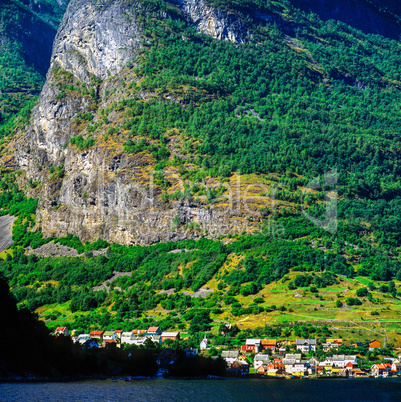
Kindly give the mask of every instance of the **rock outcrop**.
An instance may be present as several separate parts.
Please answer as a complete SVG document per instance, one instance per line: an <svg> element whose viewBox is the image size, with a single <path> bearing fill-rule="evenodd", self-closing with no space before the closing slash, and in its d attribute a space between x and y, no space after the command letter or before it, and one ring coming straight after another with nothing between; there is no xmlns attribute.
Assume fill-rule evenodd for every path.
<svg viewBox="0 0 401 402"><path fill-rule="evenodd" d="M152 184L152 170L155 163L145 154L127 155L122 148L123 139L103 139L99 134L95 145L85 150L69 145L70 139L79 134L89 135L79 118L83 113L95 114L94 124L100 120L99 111L122 99L127 95L125 86L120 84L126 80L135 81L135 76L127 66L134 63L143 38L138 18L139 13L146 12L140 3L127 0L71 0L54 42L50 69L38 103L33 111L31 122L17 148L15 157L19 168L25 171L28 180L40 182L40 186L30 194L39 198L37 221L45 236L61 236L71 233L78 236L84 241L100 238L124 244L145 244L200 236L199 232L187 227L193 222L211 236L229 232L242 218L237 212L237 218L226 208L217 208L193 203L187 200L177 201L167 204L161 200L161 188ZM203 0L192 0L179 5L201 30L217 38L239 41L244 30L238 20L206 5ZM105 115L106 119L118 121L121 117L117 112L112 112ZM72 84L66 89L59 85L60 76Z"/></svg>

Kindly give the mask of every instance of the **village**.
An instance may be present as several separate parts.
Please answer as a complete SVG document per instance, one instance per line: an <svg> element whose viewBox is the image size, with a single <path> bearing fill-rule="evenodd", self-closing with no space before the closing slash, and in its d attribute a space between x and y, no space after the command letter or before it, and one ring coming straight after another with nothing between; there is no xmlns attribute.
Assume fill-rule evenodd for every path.
<svg viewBox="0 0 401 402"><path fill-rule="evenodd" d="M211 346L205 334L198 348L186 348L184 351L187 358L201 355L208 356L214 360L221 358L226 364L226 375L230 377L240 377L252 375L257 377L266 378L286 379L339 377L346 378L373 377L386 377L401 376L401 356L383 358L381 362L372 364L369 369L361 368L358 362L358 354L346 355L337 352L340 347L345 346L342 339L327 339L322 343L315 339L297 339L293 341L278 341L274 339L247 339L238 350L213 349L214 353L210 356ZM185 333L175 332L163 332L158 326L152 326L147 329L138 329L127 332L120 330L94 330L88 333L75 336L74 331L69 331L67 327L57 327L54 336L70 337L74 343L81 345L83 349L111 349L115 348L124 349L132 347L145 349L150 348L159 349L156 361L162 373L164 367L174 364L177 354L171 346L188 339L189 335ZM369 351L380 350L382 346L380 341L374 339L365 343L355 343L347 346L355 348L365 348ZM323 359L317 359L318 350L325 352L335 352Z"/></svg>

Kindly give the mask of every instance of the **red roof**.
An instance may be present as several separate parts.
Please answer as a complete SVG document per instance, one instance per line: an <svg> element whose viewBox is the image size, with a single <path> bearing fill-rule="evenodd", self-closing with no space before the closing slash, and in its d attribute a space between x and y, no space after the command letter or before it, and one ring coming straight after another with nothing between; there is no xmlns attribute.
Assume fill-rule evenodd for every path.
<svg viewBox="0 0 401 402"><path fill-rule="evenodd" d="M151 332L155 332L160 329L158 328L160 327L155 326L151 327L150 326L147 332L149 333Z"/></svg>
<svg viewBox="0 0 401 402"><path fill-rule="evenodd" d="M66 330L68 328L66 327L57 327L56 331L62 331L62 332Z"/></svg>
<svg viewBox="0 0 401 402"><path fill-rule="evenodd" d="M353 365L351 362L348 362L346 366L347 367L351 367L352 369Z"/></svg>
<svg viewBox="0 0 401 402"><path fill-rule="evenodd" d="M113 332L117 333L121 333L124 331L122 330L116 330Z"/></svg>
<svg viewBox="0 0 401 402"><path fill-rule="evenodd" d="M380 369L392 368L390 367L392 366L388 363L382 363L380 364L376 364L375 366Z"/></svg>
<svg viewBox="0 0 401 402"><path fill-rule="evenodd" d="M98 330L94 330L90 332L89 335L92 336L99 336L103 334L105 332L103 331Z"/></svg>
<svg viewBox="0 0 401 402"><path fill-rule="evenodd" d="M107 343L117 343L117 341L112 339L105 339L104 342Z"/></svg>

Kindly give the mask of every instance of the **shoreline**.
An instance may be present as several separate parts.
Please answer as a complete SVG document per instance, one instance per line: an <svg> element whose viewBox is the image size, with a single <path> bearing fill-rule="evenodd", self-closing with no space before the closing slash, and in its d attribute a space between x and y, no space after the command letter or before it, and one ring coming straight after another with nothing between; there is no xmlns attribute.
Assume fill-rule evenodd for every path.
<svg viewBox="0 0 401 402"><path fill-rule="evenodd" d="M400 378L399 376L383 377L373 377L369 376L356 378L352 377L321 376L317 377L312 376L300 378L300 377L286 379L285 377L264 377L256 376L252 374L238 377L222 377L210 375L211 376L193 377L183 377L135 376L118 376L118 377L99 375L87 376L77 376L73 377L65 376L56 377L36 376L30 376L26 377L18 376L0 378L0 384L22 383L64 383L88 381L104 381L111 380L115 382L131 382L147 380L211 380L265 380L383 380Z"/></svg>

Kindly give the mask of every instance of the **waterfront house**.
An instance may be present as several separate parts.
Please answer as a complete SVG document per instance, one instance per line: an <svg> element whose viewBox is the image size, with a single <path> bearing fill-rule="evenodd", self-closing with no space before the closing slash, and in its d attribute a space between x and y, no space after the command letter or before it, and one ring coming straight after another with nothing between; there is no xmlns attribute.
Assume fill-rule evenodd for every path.
<svg viewBox="0 0 401 402"><path fill-rule="evenodd" d="M283 363L277 362L270 362L267 366L267 375L273 375L271 376L277 375L281 375L285 373L285 367Z"/></svg>
<svg viewBox="0 0 401 402"><path fill-rule="evenodd" d="M261 340L259 339L246 339L246 343L240 347L243 352L254 353L258 353L260 350L261 344Z"/></svg>
<svg viewBox="0 0 401 402"><path fill-rule="evenodd" d="M240 352L238 351L222 351L221 356L226 362L229 367L234 361L235 361L239 358Z"/></svg>
<svg viewBox="0 0 401 402"><path fill-rule="evenodd" d="M371 368L371 374L374 376L386 376L393 373L390 371L393 369L392 368L391 364L387 363L382 363L380 364L374 364Z"/></svg>
<svg viewBox="0 0 401 402"><path fill-rule="evenodd" d="M381 348L381 344L380 342L376 340L373 340L369 342L369 344L368 349L370 350L379 349Z"/></svg>
<svg viewBox="0 0 401 402"><path fill-rule="evenodd" d="M96 330L94 330L89 333L89 334L92 339L98 339L102 340L103 338L104 331Z"/></svg>
<svg viewBox="0 0 401 402"><path fill-rule="evenodd" d="M354 366L358 365L357 364L357 356L355 355L333 355L331 359L332 363L332 366L340 368L344 368L346 367L348 363L350 363Z"/></svg>
<svg viewBox="0 0 401 402"><path fill-rule="evenodd" d="M268 355L260 354L256 354L254 357L254 367L256 371L260 366L264 365L266 366L270 363L270 359Z"/></svg>
<svg viewBox="0 0 401 402"><path fill-rule="evenodd" d="M245 362L247 361L239 360L235 360L231 365L231 370L235 370L237 374L235 375L240 376L241 376L249 374L249 363Z"/></svg>
<svg viewBox="0 0 401 402"><path fill-rule="evenodd" d="M205 333L203 340L202 338L202 340L200 344L200 349L201 351L207 349L208 347L208 341Z"/></svg>
<svg viewBox="0 0 401 402"><path fill-rule="evenodd" d="M290 374L297 376L304 376L312 372L312 371L313 370L309 371L310 366L308 362L304 361L301 362L297 363L296 363L288 369L286 367L285 371Z"/></svg>
<svg viewBox="0 0 401 402"><path fill-rule="evenodd" d="M296 349L300 350L301 352L305 354L309 354L312 351L316 351L316 339L296 339Z"/></svg>
<svg viewBox="0 0 401 402"><path fill-rule="evenodd" d="M163 332L161 335L161 341L163 342L167 340L168 339L175 341L180 339L180 333L178 332Z"/></svg>
<svg viewBox="0 0 401 402"><path fill-rule="evenodd" d="M276 339L261 339L260 344L260 349L262 350L266 350L270 349L273 353L276 351L277 342Z"/></svg>
<svg viewBox="0 0 401 402"><path fill-rule="evenodd" d="M69 335L69 331L68 331L67 327L57 327L55 331L55 335L57 336L60 335L67 336Z"/></svg>
<svg viewBox="0 0 401 402"><path fill-rule="evenodd" d="M152 327L149 327L145 334L145 335L156 336L160 336L162 333L161 329L159 327L155 326L150 326Z"/></svg>
<svg viewBox="0 0 401 402"><path fill-rule="evenodd" d="M256 371L258 374L265 375L267 373L268 367L267 365L263 365L259 367Z"/></svg>
<svg viewBox="0 0 401 402"><path fill-rule="evenodd" d="M392 370L393 374L399 375L400 373L401 375L401 364L396 358L396 360L392 362Z"/></svg>

